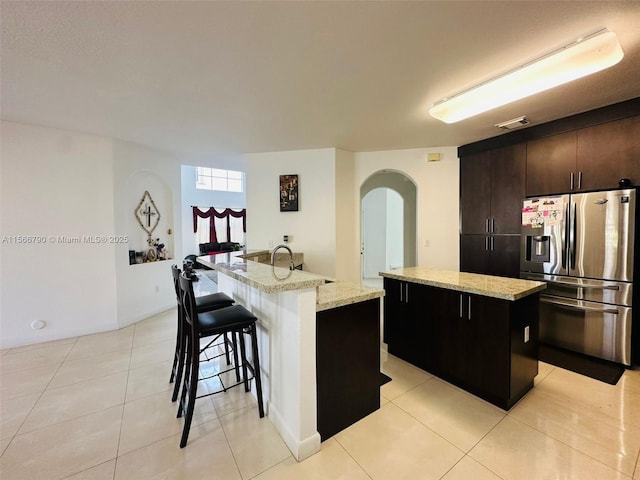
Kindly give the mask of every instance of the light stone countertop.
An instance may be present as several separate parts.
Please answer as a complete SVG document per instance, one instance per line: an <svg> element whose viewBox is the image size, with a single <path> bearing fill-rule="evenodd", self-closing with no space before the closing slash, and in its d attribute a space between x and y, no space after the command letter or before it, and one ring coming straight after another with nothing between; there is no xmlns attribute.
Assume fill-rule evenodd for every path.
<svg viewBox="0 0 640 480"><path fill-rule="evenodd" d="M286 268L276 267L247 259L241 258L248 252L236 251L238 252L221 253L213 255L206 255L197 257L198 262L259 290L267 294L317 287L325 283L325 277L300 270L290 270Z"/></svg>
<svg viewBox="0 0 640 480"><path fill-rule="evenodd" d="M409 268L402 268L380 272L380 276L388 278L458 291L466 293L475 294L507 300L514 301L545 289L547 283L534 281L477 274L443 270L425 267L413 267Z"/></svg>
<svg viewBox="0 0 640 480"><path fill-rule="evenodd" d="M249 260L267 264L271 264L271 251L266 249L261 250L251 250L240 254L239 257ZM290 258L288 252L284 251L280 251L275 253L275 265L279 267L289 268L290 264ZM299 266L303 264L304 260L304 253L293 252L293 261L295 266Z"/></svg>
<svg viewBox="0 0 640 480"><path fill-rule="evenodd" d="M332 283L326 283L318 288L316 311L322 311L382 297L384 296L384 290L373 287L366 286L353 282L348 282L339 281Z"/></svg>
<svg viewBox="0 0 640 480"><path fill-rule="evenodd" d="M276 293L315 287L317 291L316 310L318 312L377 298L384 297L384 289L369 287L353 282L335 281L324 276L298 270L290 270L286 268L274 268L270 265L254 261L244 257L254 257L256 252L230 252L198 257L198 263L230 276L234 279L253 287L265 293Z"/></svg>
<svg viewBox="0 0 640 480"><path fill-rule="evenodd" d="M272 267L268 264L257 262L244 257L255 257L256 252L262 253L261 251L245 252L238 251L197 257L198 262L268 294L315 287L317 291L316 311L323 311L364 301L384 296L384 290L361 285L355 282L335 281L324 276L298 270L291 271L287 268Z"/></svg>

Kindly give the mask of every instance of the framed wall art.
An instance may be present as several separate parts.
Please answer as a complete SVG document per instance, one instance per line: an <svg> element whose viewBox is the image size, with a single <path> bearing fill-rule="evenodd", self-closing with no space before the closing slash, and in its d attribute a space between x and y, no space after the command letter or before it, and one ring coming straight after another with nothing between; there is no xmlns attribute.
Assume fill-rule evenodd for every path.
<svg viewBox="0 0 640 480"><path fill-rule="evenodd" d="M279 191L280 197L279 199L281 212L292 211L298 211L299 207L299 191L298 174L294 175L280 175L280 187Z"/></svg>

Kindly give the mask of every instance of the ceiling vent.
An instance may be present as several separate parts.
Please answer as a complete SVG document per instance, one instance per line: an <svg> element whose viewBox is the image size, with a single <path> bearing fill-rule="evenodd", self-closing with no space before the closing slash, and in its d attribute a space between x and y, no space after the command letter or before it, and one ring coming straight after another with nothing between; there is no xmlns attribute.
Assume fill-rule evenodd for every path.
<svg viewBox="0 0 640 480"><path fill-rule="evenodd" d="M517 128L528 125L530 122L525 116L521 116L501 123L495 124L494 126L504 130L509 130Z"/></svg>

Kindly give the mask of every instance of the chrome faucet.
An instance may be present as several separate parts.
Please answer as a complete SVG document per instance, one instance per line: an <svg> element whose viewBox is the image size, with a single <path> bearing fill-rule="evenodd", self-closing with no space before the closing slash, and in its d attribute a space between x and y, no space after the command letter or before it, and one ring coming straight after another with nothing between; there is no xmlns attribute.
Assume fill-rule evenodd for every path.
<svg viewBox="0 0 640 480"><path fill-rule="evenodd" d="M289 270L294 270L295 268L293 254L292 250L286 245L283 244L276 246L273 250L271 254L271 264L273 268L275 265L275 256L276 252L280 249L285 249L288 251L290 258L290 265Z"/></svg>

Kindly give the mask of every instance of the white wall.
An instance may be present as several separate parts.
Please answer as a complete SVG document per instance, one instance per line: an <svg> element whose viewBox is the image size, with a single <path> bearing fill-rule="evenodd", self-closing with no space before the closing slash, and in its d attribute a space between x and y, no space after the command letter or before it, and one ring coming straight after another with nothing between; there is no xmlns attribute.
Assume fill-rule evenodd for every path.
<svg viewBox="0 0 640 480"><path fill-rule="evenodd" d="M335 183L336 187L335 214L336 235L335 242L336 256L335 277L341 280L360 281L360 263L359 224L356 220L356 212L359 208L360 199L355 179L355 156L353 152L336 149L335 154Z"/></svg>
<svg viewBox="0 0 640 480"><path fill-rule="evenodd" d="M247 171L248 248L269 248L282 242L284 233L292 237L291 248L305 253L305 267L310 271L343 279L358 279L360 267L360 185L372 174L385 168L405 172L418 186L418 264L458 269L458 163L456 147L354 153L330 149L250 154L241 162L205 162L201 159L183 159L139 145L81 133L6 122L1 122L0 233L6 240L18 235L81 237L85 235L127 236L135 219L134 210L147 177L153 198L163 197L161 211L167 223L158 227L158 236L170 239L167 229L172 228L173 246L169 255L186 254L181 237L191 220L190 211L186 220L181 183L181 164L213 166ZM129 266L127 243L71 243L17 244L7 240L0 245L0 348L116 329L173 306L175 302L170 273L171 261ZM300 211L280 213L278 199L280 174L298 174L300 182ZM426 163L427 152L442 152L442 162ZM35 331L29 326L34 319L47 321L45 329Z"/></svg>
<svg viewBox="0 0 640 480"><path fill-rule="evenodd" d="M428 266L455 270L459 270L459 161L457 155L457 147L439 147L437 148L413 149L355 153L355 180L358 187L371 175L382 170L394 170L403 172L413 179L417 187L417 265ZM442 153L442 159L438 162L426 162L427 153ZM359 207L356 211L358 224L360 220ZM428 242L430 246L426 247L424 242Z"/></svg>
<svg viewBox="0 0 640 480"><path fill-rule="evenodd" d="M116 245L117 311L118 326L123 327L157 313L174 307L176 302L170 268L171 264L175 262L175 254L182 251L182 242L180 235L176 235L176 228L181 222L180 165L179 160L170 154L127 142L113 140L114 185L115 231L119 233L125 232L132 237L132 244ZM129 266L128 251L130 247L138 248L147 235L137 223L134 212L145 190L148 190L161 213L161 222L153 233L154 238L158 238L169 245L169 254L174 260Z"/></svg>
<svg viewBox="0 0 640 480"><path fill-rule="evenodd" d="M247 205L247 248L252 249L262 249L271 248L283 242L283 235L288 234L291 239L290 246L294 252L304 252L304 268L311 272L335 277L336 253L336 192L335 167L336 149L325 149L249 154L245 156L246 167ZM279 175L299 174L299 212L279 212Z"/></svg>
<svg viewBox="0 0 640 480"><path fill-rule="evenodd" d="M91 243L82 236L109 236L115 234L114 225L112 141L105 138L74 132L44 128L3 121L0 126L2 139L0 162L2 174L0 229L4 241L0 244L1 260L0 295L1 301L0 328L2 333L0 343L2 348L63 338L117 328L116 313L116 245L112 243ZM14 243L12 237L22 235L36 235L42 243ZM34 320L46 321L46 328L34 331L30 326ZM59 236L71 241L77 239L79 243L64 243Z"/></svg>

